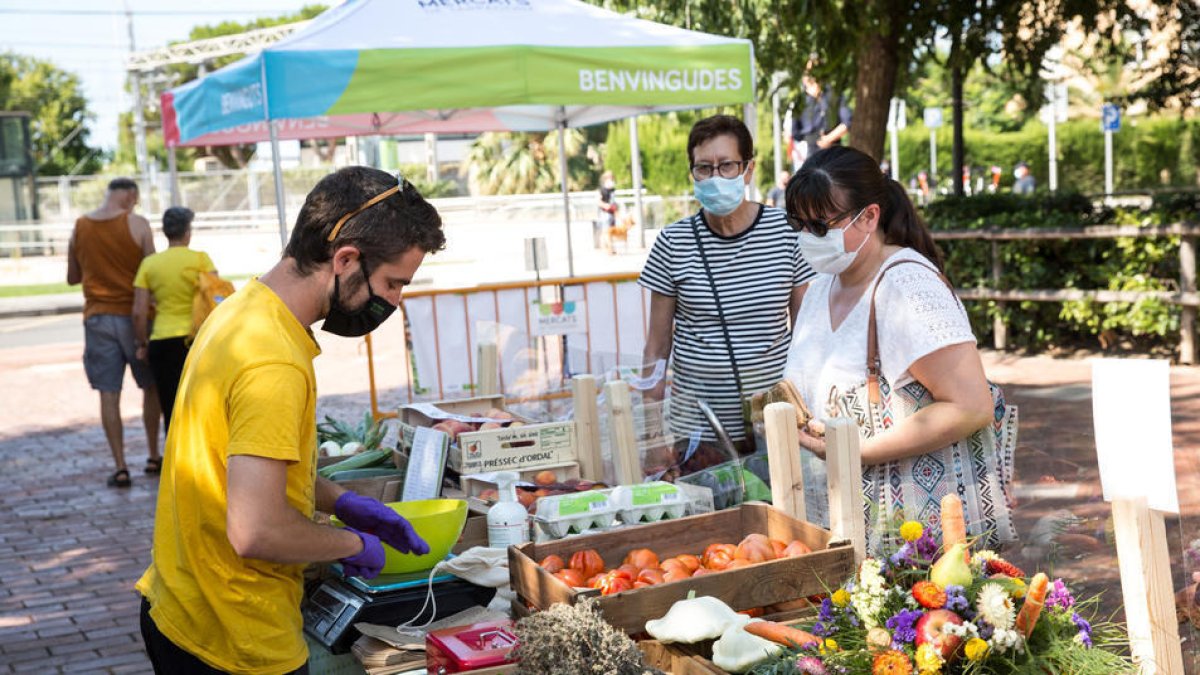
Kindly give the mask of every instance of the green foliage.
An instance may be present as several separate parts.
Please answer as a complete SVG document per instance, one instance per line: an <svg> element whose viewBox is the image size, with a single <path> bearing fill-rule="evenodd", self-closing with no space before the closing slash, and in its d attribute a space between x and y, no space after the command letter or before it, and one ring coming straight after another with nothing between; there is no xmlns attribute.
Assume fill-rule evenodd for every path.
<svg viewBox="0 0 1200 675"><path fill-rule="evenodd" d="M1116 190L1195 186L1200 154L1200 120L1165 116L1128 119L1114 136L1114 184ZM1032 121L1017 131L1003 132L966 128L964 134L966 164L985 171L991 164L999 165L1004 173L1000 189L1011 190L1013 167L1020 161L1027 161L1040 189L1047 187L1049 172L1047 129L1040 121ZM1075 120L1057 125L1059 190L1099 193L1104 185L1104 140L1097 120ZM899 156L902 179L906 181L920 171L929 169L929 130L919 123L899 132ZM945 126L937 130L938 172L939 184L948 185L951 167L951 128Z"/></svg>
<svg viewBox="0 0 1200 675"><path fill-rule="evenodd" d="M558 130L547 133L504 133L492 132L481 134L470 146L464 166L474 187L482 195L522 194L557 191L561 189L558 148ZM564 144L567 156L568 189L573 190L593 189L597 183L596 172L585 150L586 136L580 129L567 129Z"/></svg>
<svg viewBox="0 0 1200 675"><path fill-rule="evenodd" d="M998 244L1003 270L998 289L1100 289L1122 291L1176 291L1179 274L1179 242L1178 237L1069 240L1006 241ZM1109 346L1125 340L1141 351L1170 351L1178 340L1179 308L1153 298L1131 303L1102 304L1089 301L1008 303L1003 309L993 302L970 302L966 305L974 328L982 343L992 342L992 319L999 313L1008 325L1008 340L1012 348L1038 350L1056 348ZM932 229L1039 228L1078 227L1101 224L1149 226L1198 219L1200 193L1183 193L1161 196L1149 210L1093 208L1090 200L1074 192L1023 197L1010 194L983 195L959 198L945 197L925 208L925 216ZM948 272L957 286L967 288L994 288L991 276L991 243L982 241L941 241Z"/></svg>
<svg viewBox="0 0 1200 675"><path fill-rule="evenodd" d="M51 62L11 53L0 54L0 110L32 112L30 131L34 163L39 175L61 175L69 173L91 173L99 169L101 161L98 151L88 145L89 130L83 125L94 117L88 108L78 76L60 69Z"/></svg>
<svg viewBox="0 0 1200 675"><path fill-rule="evenodd" d="M687 154L687 139L691 126L698 120L716 112L710 109L640 116L638 120L639 144L643 183L649 193L667 196L692 193ZM632 173L629 122L623 121L609 124L608 140L604 147L603 160L605 169L612 171L618 186L632 186Z"/></svg>

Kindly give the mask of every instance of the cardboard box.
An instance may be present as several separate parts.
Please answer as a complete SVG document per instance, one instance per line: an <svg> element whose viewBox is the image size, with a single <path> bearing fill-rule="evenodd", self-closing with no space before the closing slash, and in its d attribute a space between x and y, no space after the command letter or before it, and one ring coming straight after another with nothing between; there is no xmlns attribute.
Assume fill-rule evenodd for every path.
<svg viewBox="0 0 1200 675"><path fill-rule="evenodd" d="M649 548L663 558L687 553L700 555L710 543L737 543L752 532L787 541L797 538L813 549L813 553L600 597L599 606L607 622L631 634L643 633L646 620L661 618L676 601L686 598L689 592L717 597L738 611L805 598L837 586L855 572L854 552L848 541L834 541L832 533L807 522L796 520L764 503L748 503L733 509L542 543L531 543L509 549L510 584L517 597L513 612L539 611L557 602L572 604L584 595L599 595L599 590L570 588L537 564L548 555L556 554L568 561L573 553L589 548L598 551L609 569L618 566L628 552L636 548Z"/></svg>
<svg viewBox="0 0 1200 675"><path fill-rule="evenodd" d="M544 467L576 461L577 457L575 425L573 421L540 423L531 423L522 417L514 417L524 426L460 433L456 444L451 446L447 464L449 468L461 474L465 474ZM493 408L503 409L503 396L490 396L402 406L399 410L401 429L401 447L405 446L406 427L431 426L439 421L436 411L467 417L476 417Z"/></svg>
<svg viewBox="0 0 1200 675"><path fill-rule="evenodd" d="M497 484L488 480L483 480L484 474L465 474L460 477L461 487L467 498L469 508L478 512L485 513L493 503L480 498L481 493L486 490L498 488ZM561 483L570 479L580 479L580 470L577 462L566 462L566 463L516 470L522 482L533 484L535 475L543 471L550 471L555 474L556 482Z"/></svg>

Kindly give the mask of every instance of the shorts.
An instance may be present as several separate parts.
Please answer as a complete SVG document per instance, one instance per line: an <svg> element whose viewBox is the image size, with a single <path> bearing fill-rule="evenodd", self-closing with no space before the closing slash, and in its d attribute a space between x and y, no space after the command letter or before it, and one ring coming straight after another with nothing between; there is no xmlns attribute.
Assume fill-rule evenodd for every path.
<svg viewBox="0 0 1200 675"><path fill-rule="evenodd" d="M137 386L144 389L153 385L153 378L148 363L135 359L135 343L131 317L122 315L98 314L85 318L85 350L83 360L89 383L94 390L105 392L121 392L126 363L130 366Z"/></svg>

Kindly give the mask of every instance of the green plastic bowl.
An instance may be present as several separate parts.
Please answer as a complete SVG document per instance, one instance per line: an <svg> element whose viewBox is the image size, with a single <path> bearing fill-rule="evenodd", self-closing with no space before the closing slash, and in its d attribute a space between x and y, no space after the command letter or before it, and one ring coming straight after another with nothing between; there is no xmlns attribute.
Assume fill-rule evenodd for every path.
<svg viewBox="0 0 1200 675"><path fill-rule="evenodd" d="M416 532L430 546L430 553L418 556L402 553L384 543L386 558L381 574L394 574L427 571L446 558L457 541L465 525L467 514L467 501L455 499L431 499L405 502L394 502L385 504L410 522ZM334 516L333 523L340 526L344 524Z"/></svg>

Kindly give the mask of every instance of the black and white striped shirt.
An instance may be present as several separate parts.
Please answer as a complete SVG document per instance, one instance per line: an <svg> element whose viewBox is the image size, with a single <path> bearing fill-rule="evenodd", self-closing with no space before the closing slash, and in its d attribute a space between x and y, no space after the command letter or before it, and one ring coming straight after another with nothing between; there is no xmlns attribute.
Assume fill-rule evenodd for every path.
<svg viewBox="0 0 1200 675"><path fill-rule="evenodd" d="M638 282L646 289L676 298L672 360L674 375L670 408L672 432L680 439L700 428L704 440L716 438L694 402L699 398L710 405L733 440L745 438L739 390L720 321L723 312L745 395L760 392L781 380L791 336L788 308L792 290L809 282L815 275L800 253L798 236L787 223L784 210L761 205L757 219L747 230L730 238L712 232L702 212L669 225L658 234ZM697 231L716 284L716 299L697 245Z"/></svg>

